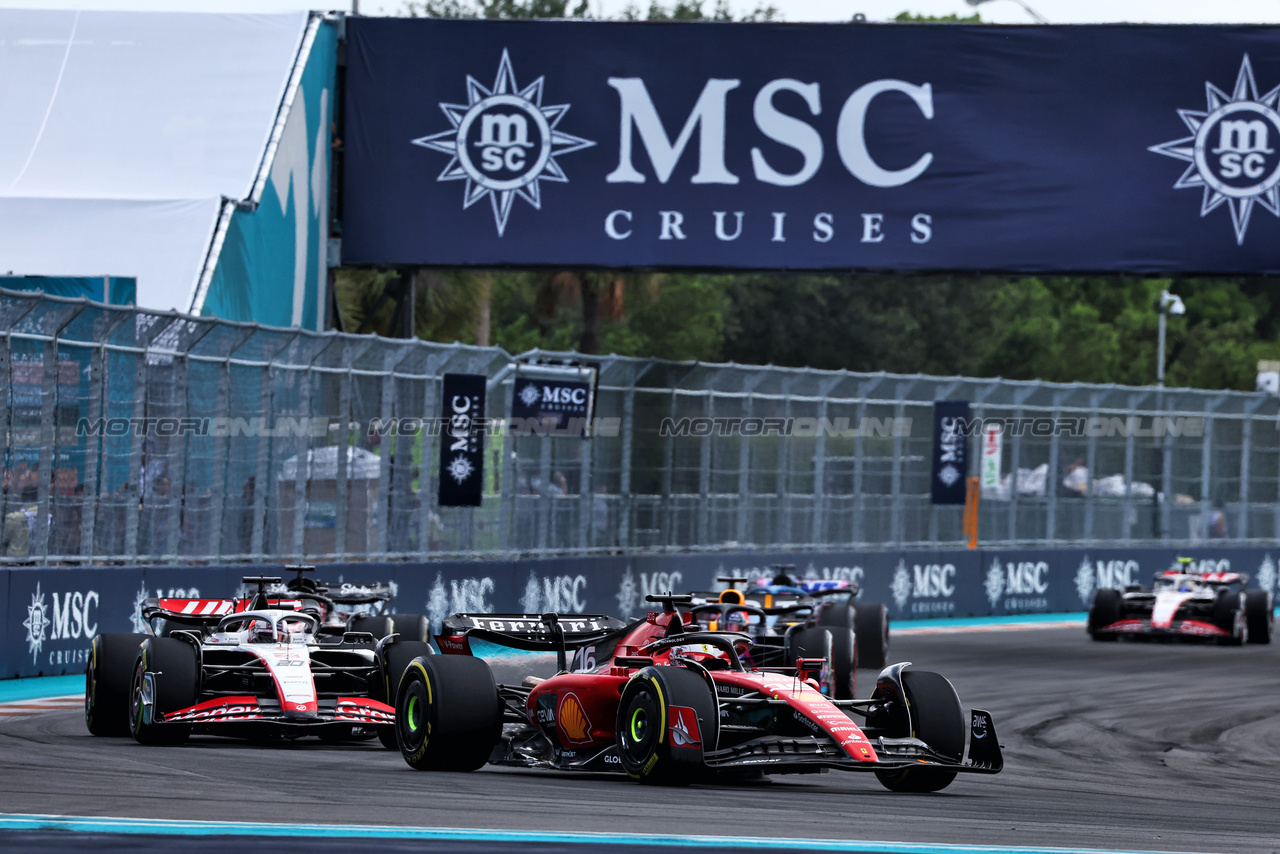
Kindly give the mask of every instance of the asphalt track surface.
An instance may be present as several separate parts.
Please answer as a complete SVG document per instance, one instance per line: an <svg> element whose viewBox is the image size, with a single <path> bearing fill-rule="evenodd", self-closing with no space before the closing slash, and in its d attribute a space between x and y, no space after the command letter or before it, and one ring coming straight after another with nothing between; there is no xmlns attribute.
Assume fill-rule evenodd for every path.
<svg viewBox="0 0 1280 854"><path fill-rule="evenodd" d="M888 792L871 775L833 772L733 785L702 785L681 789L642 787L621 777L493 768L469 774L418 773L396 754L365 744L330 747L310 738L282 746L258 746L205 737L179 748L143 747L129 740L91 738L79 710L56 710L0 720L0 813L21 814L429 827L718 837L733 851L737 837L773 837L1020 848L1049 847L1150 851L1280 852L1280 644L1234 648L1183 644L1093 643L1076 628L896 635L890 658L941 672L954 682L965 706L991 710L1004 749L1005 771L997 776L963 775L941 794L905 795ZM61 836L65 850L190 850L195 839L174 846L105 836L71 833ZM556 851L557 845L419 844L417 848L379 839L376 851ZM48 833L0 832L0 849L50 849ZM270 841L277 851L375 850L348 843L345 847L281 845ZM197 846L206 851L228 850L247 841L206 839ZM870 693L875 672L859 673L859 696Z"/></svg>

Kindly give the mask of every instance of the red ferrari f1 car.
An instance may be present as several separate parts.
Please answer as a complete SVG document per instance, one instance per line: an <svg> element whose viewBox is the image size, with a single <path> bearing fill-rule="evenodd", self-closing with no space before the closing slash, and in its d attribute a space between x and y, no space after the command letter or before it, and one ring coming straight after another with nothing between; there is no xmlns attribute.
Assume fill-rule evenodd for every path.
<svg viewBox="0 0 1280 854"><path fill-rule="evenodd" d="M578 771L621 771L644 783L683 784L718 775L816 772L831 769L873 772L884 786L895 791L936 791L949 785L959 772L997 774L1004 766L991 714L977 709L965 715L953 686L943 676L901 663L885 668L870 699L834 701L822 695L813 676L824 662L802 658L795 667L747 669L742 660L754 641L745 633L690 630L678 608L689 606L690 596L647 596L664 607L630 626L606 617L538 615L457 615L446 620L437 642L446 655L421 656L408 664L396 700L396 737L403 757L413 769L467 771L493 764ZM549 678L526 677L520 685L497 685L487 661L469 654L476 640L509 648L557 653L559 673ZM568 671L569 650L593 649L593 655L574 655L587 669Z"/></svg>

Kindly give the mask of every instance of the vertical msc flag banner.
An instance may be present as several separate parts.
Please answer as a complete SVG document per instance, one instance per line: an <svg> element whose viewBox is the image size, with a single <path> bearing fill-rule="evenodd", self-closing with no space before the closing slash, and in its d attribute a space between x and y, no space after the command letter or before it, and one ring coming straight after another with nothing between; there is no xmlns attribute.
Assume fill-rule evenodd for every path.
<svg viewBox="0 0 1280 854"><path fill-rule="evenodd" d="M352 264L697 269L835 269L1097 273L1280 273L1280 28L1237 26L1050 26L774 24L458 20L354 17L347 21L343 261Z"/></svg>
<svg viewBox="0 0 1280 854"><path fill-rule="evenodd" d="M964 505L966 497L966 478L968 471L968 455L967 435L970 416L970 405L968 401L938 401L934 404L933 427L933 444L931 474L931 499L933 504L954 505Z"/></svg>
<svg viewBox="0 0 1280 854"><path fill-rule="evenodd" d="M441 434L438 503L441 507L481 506L483 479L483 448L484 444L486 379L485 375L445 374L442 381L443 391L442 411L445 419L445 426Z"/></svg>

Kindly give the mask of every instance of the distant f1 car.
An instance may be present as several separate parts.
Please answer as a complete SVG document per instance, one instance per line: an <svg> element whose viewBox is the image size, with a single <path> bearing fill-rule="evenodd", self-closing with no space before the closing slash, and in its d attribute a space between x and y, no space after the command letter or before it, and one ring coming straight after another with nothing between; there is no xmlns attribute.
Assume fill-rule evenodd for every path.
<svg viewBox="0 0 1280 854"><path fill-rule="evenodd" d="M823 662L804 658L793 668L749 668L742 662L754 639L742 633L690 630L679 610L692 604L689 595L647 596L664 607L629 625L603 616L459 615L446 619L438 642L444 654L413 659L404 675L396 702L396 735L403 758L416 770L471 771L488 763L576 771L616 771L645 783L682 784L719 775L804 773L832 769L873 772L884 786L895 791L936 791L949 785L959 772L995 774L1004 766L992 718L985 710L963 711L954 688L943 676L899 663L884 670L870 699L833 701L822 695L813 677ZM486 661L467 654L476 640L511 648L556 652L560 673L547 679L526 676L520 685L497 685ZM569 650L594 649L592 656L573 655L588 666L584 672L568 672Z"/></svg>
<svg viewBox="0 0 1280 854"><path fill-rule="evenodd" d="M304 573L316 570L313 565L290 565L285 568L296 573L284 584L271 585L266 592L269 597L295 598L301 600L301 610L311 610L320 620L320 634L339 637L348 631L372 633L378 639L398 632L403 639L428 642L430 638L430 623L425 615L392 613L393 587L387 583L356 584L348 582L325 582L306 577Z"/></svg>
<svg viewBox="0 0 1280 854"><path fill-rule="evenodd" d="M1270 644L1273 625L1273 597L1268 590L1244 590L1249 580L1248 574L1232 572L1193 572L1190 558L1179 558L1176 567L1156 573L1150 590L1133 584L1123 590L1104 588L1096 591L1088 616L1087 632L1096 641L1112 641L1122 638L1177 638L1218 642L1225 645Z"/></svg>
<svg viewBox="0 0 1280 854"><path fill-rule="evenodd" d="M195 732L251 737L316 735L332 739L351 737L358 730L381 739L385 746L394 747L394 695L409 660L432 653L429 644L392 635L378 639L368 632L345 632L341 637L323 634L318 615L301 609L304 600L270 599L265 590L281 581L276 577L245 577L243 582L258 585L257 595L241 600L159 600L142 608L149 625L164 624L165 634L101 633L93 639L86 675L85 716L92 735L130 735L144 744L179 744Z"/></svg>
<svg viewBox="0 0 1280 854"><path fill-rule="evenodd" d="M793 666L797 658L826 658L830 664L819 679L824 693L835 699L852 699L856 693L856 668L880 669L886 665L889 641L889 618L885 605L858 601L859 584L847 580L794 579L794 566L776 565L773 578L718 577L717 581L730 585L724 592L694 593L690 614L710 630L741 631L751 636L756 644L751 653L759 664L767 666ZM739 591L738 585L751 585Z"/></svg>

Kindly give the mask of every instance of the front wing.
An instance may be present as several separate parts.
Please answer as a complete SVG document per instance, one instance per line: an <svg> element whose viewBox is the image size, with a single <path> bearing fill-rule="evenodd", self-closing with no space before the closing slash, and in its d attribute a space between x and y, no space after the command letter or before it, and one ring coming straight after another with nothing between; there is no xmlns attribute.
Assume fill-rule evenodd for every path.
<svg viewBox="0 0 1280 854"><path fill-rule="evenodd" d="M1003 759L991 714L982 710L971 710L968 757L959 761L937 754L921 739L877 737L869 741L879 757L875 762L853 759L832 740L815 737L794 737L764 736L726 749L704 753L704 762L712 769L752 769L769 773L805 773L826 768L851 771L887 771L915 767L934 767L957 772L996 774L1003 769Z"/></svg>
<svg viewBox="0 0 1280 854"><path fill-rule="evenodd" d="M164 715L157 723L166 724L209 725L252 723L258 725L276 725L289 728L322 728L331 725L365 726L390 725L395 723L395 709L389 705L367 697L342 697L319 700L317 711L304 715L283 712L278 702L265 700L253 695L219 697L205 700L193 706Z"/></svg>
<svg viewBox="0 0 1280 854"><path fill-rule="evenodd" d="M1231 637L1230 633L1206 621L1193 619L1174 620L1167 626L1155 626L1149 618L1136 617L1123 619L1111 624L1092 630L1095 635L1137 636L1178 638L1196 638L1211 639Z"/></svg>

